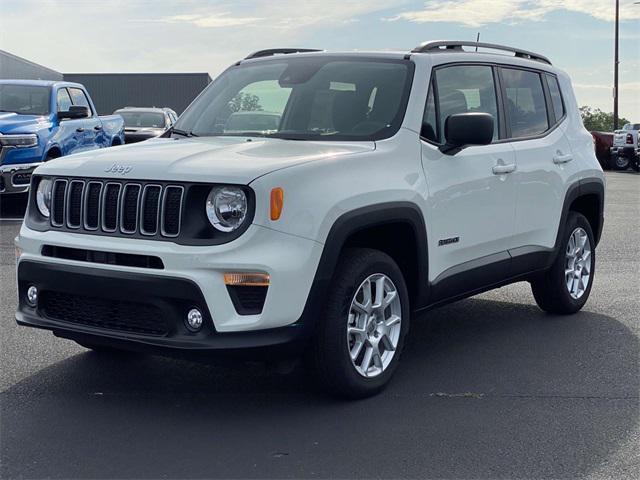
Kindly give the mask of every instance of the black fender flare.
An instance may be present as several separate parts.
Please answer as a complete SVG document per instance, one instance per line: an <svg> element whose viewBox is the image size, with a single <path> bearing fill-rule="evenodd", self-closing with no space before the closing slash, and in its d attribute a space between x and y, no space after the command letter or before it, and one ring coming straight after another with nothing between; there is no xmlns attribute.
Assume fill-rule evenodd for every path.
<svg viewBox="0 0 640 480"><path fill-rule="evenodd" d="M599 198L598 218L599 224L597 229L593 232L595 240L597 246L601 237L604 221L604 193L605 189L603 180L596 177L579 180L571 185L567 190L563 203L562 212L556 235L556 240L554 246L554 252L557 253L560 248L562 228L566 223L569 211L572 204L575 200L582 196L589 195L595 195Z"/></svg>
<svg viewBox="0 0 640 480"><path fill-rule="evenodd" d="M404 223L410 226L414 234L417 251L417 288L416 305L412 305L412 309L418 308L426 302L428 291L428 254L427 231L422 211L415 203L401 201L383 203L367 206L346 212L336 219L327 236L322 253L302 315L297 323L309 327L315 324L318 316L322 313L322 302L326 295L332 278L337 267L342 249L350 236L367 228L393 223Z"/></svg>

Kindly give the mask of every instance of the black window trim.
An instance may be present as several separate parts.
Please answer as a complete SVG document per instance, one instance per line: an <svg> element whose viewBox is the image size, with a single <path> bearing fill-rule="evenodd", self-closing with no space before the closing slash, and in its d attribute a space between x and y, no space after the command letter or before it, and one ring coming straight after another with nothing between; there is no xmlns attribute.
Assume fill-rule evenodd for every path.
<svg viewBox="0 0 640 480"><path fill-rule="evenodd" d="M566 109L562 93L560 89L560 93L563 104L564 115L560 120L553 123L552 118L556 116L550 111L549 107L552 102L546 81L545 73L558 78L554 73L543 70L516 65L497 64L498 71L501 81L501 85L504 84L502 76L502 69L523 70L538 74L545 99L545 107L547 112L548 128L544 131L538 134L514 138L511 133L509 118L509 113L505 108L503 113L506 120L507 136L496 143L506 143L533 140L547 137L550 134L559 126L566 117ZM504 103L506 101L506 89L502 88L501 91Z"/></svg>
<svg viewBox="0 0 640 480"><path fill-rule="evenodd" d="M422 121L424 121L424 114L429 93L434 85L434 100L436 112L436 122L438 133L438 139L442 139L440 135L445 133L441 131L439 113L438 90L435 72L439 69L451 66L468 65L483 65L492 67L494 74L494 81L496 89L499 134L498 139L493 141L490 145L539 139L546 137L561 125L567 117L566 102L556 74L547 70L517 65L503 63L481 62L466 61L462 62L447 62L432 67L429 82L429 87L423 111ZM508 118L508 113L504 107L506 91L503 87L502 68L525 70L539 74L545 97L545 104L550 127L540 134L524 137L512 138ZM549 115L556 115L549 110L549 106L552 102L548 88L546 75L554 77L557 81L563 107L563 116L554 123L549 120ZM421 141L437 147L443 145L427 139L420 134Z"/></svg>
<svg viewBox="0 0 640 480"><path fill-rule="evenodd" d="M492 141L490 145L501 143L509 139L507 137L506 122L503 107L503 99L501 93L501 79L497 68L499 64L488 62L481 62L464 61L460 62L451 62L440 64L432 67L429 82L429 87L423 110L423 115L421 125L421 130L429 94L433 85L435 111L436 113L436 121L437 137L441 142L434 142L424 137L420 133L420 139L425 142L437 147L444 145L444 128L440 124L438 89L436 75L437 70L449 67L462 66L486 66L491 67L494 84L494 92L496 99L498 134L497 140Z"/></svg>

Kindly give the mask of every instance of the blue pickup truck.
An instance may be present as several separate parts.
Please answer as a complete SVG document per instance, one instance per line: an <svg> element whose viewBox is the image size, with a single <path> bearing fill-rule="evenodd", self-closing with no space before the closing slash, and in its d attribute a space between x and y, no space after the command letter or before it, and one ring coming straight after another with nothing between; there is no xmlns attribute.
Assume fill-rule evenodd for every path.
<svg viewBox="0 0 640 480"><path fill-rule="evenodd" d="M124 144L124 120L118 115L98 116L92 100L84 87L76 83L28 80L0 80L0 194L20 193L28 190L32 171L41 163L50 159L92 149L114 146Z"/></svg>

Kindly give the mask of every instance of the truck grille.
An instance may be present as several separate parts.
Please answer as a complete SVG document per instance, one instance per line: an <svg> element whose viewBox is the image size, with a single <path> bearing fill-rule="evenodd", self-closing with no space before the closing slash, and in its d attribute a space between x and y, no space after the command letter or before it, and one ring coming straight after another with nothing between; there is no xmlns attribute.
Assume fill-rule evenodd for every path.
<svg viewBox="0 0 640 480"><path fill-rule="evenodd" d="M176 237L180 234L185 190L182 185L164 185L142 182L123 182L108 180L92 180L56 178L53 183L52 200L50 222L52 227L65 230L98 231L126 236L139 234L150 237Z"/></svg>

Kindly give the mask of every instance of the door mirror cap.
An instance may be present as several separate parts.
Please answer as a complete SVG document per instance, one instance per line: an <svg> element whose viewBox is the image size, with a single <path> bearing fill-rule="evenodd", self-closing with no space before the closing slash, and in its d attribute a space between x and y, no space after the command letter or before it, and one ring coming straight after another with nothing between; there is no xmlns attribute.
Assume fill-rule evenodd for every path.
<svg viewBox="0 0 640 480"><path fill-rule="evenodd" d="M494 119L491 114L478 112L470 112L466 113L454 114L447 117L445 123L445 135L446 143L439 149L444 153L454 155L465 147L472 145L486 145L491 143L493 139L494 127Z"/></svg>
<svg viewBox="0 0 640 480"><path fill-rule="evenodd" d="M91 115L88 107L84 106L72 105L68 111L58 111L58 117L60 120L65 119L76 119L87 118Z"/></svg>

